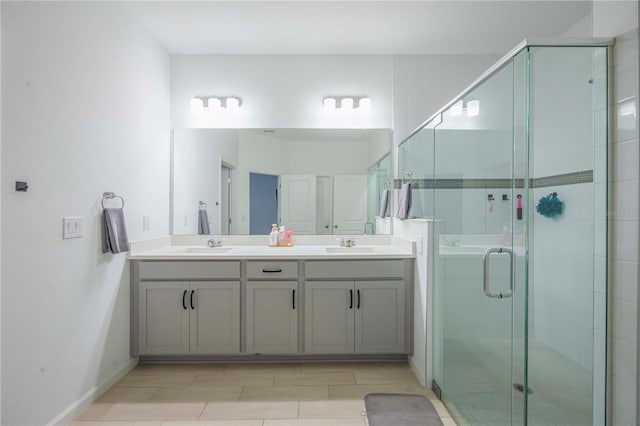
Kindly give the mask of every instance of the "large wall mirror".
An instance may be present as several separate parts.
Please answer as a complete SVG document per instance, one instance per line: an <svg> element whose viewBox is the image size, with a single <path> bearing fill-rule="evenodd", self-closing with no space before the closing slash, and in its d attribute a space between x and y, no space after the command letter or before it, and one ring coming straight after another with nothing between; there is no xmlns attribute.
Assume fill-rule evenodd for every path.
<svg viewBox="0 0 640 426"><path fill-rule="evenodd" d="M390 129L174 129L172 144L171 220L173 234L252 235L267 235L273 223L283 225L300 235L352 235L390 233L389 219L380 219L380 199L390 184L392 175L390 150L392 141ZM206 210L209 227L203 227L201 210Z"/></svg>

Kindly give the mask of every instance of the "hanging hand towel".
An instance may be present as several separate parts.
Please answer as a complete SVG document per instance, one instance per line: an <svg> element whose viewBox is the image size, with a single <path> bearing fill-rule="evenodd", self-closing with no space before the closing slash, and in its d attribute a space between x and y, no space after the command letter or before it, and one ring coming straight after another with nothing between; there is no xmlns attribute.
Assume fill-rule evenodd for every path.
<svg viewBox="0 0 640 426"><path fill-rule="evenodd" d="M203 209L199 209L198 222L198 234L201 235L210 235L210 230L207 210Z"/></svg>
<svg viewBox="0 0 640 426"><path fill-rule="evenodd" d="M379 216L383 218L385 218L387 213L389 201L389 190L383 190L381 197Z"/></svg>
<svg viewBox="0 0 640 426"><path fill-rule="evenodd" d="M399 202L398 211L397 209L396 217L403 220L409 218L409 215L411 207L411 182L402 185L401 190L400 188Z"/></svg>
<svg viewBox="0 0 640 426"><path fill-rule="evenodd" d="M110 252L114 254L129 251L129 244L123 210L122 208L103 208L102 223L102 252L105 253Z"/></svg>

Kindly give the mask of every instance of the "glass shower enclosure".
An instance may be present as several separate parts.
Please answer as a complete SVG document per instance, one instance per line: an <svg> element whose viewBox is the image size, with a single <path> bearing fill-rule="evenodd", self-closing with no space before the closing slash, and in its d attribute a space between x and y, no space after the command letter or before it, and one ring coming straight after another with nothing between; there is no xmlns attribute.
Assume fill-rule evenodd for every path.
<svg viewBox="0 0 640 426"><path fill-rule="evenodd" d="M523 42L467 90L430 119L399 147L399 177L408 172L420 176L413 197L418 206L413 215L434 219L433 258L433 386L459 425L605 425L606 389L607 235L607 154L608 40L590 40L578 43L553 45ZM415 155L420 152L421 164L416 164Z"/></svg>

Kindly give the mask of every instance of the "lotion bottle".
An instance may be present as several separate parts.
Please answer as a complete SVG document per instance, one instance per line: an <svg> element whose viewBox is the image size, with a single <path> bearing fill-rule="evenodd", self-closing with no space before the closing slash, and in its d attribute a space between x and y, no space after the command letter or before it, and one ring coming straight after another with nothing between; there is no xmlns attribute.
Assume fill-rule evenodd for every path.
<svg viewBox="0 0 640 426"><path fill-rule="evenodd" d="M285 246L286 240L285 226L280 226L280 228L278 234L277 243L278 241L278 246Z"/></svg>
<svg viewBox="0 0 640 426"><path fill-rule="evenodd" d="M269 245L270 247L274 247L278 246L278 228L276 224L272 224L271 231L269 235Z"/></svg>

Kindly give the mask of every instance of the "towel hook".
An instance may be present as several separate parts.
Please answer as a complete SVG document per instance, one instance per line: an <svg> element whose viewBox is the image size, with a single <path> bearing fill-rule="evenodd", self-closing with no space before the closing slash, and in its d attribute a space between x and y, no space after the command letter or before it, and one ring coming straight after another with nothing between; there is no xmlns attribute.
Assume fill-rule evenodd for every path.
<svg viewBox="0 0 640 426"><path fill-rule="evenodd" d="M123 197L115 194L116 193L110 192L104 192L101 204L103 209L105 208L105 200L110 199L118 198L120 199L122 204L121 208L124 208L125 202Z"/></svg>
<svg viewBox="0 0 640 426"><path fill-rule="evenodd" d="M405 176L408 181L409 179L409 183L412 183L412 180L413 172L410 170L405 173ZM403 182L404 184L404 180L403 178Z"/></svg>
<svg viewBox="0 0 640 426"><path fill-rule="evenodd" d="M199 202L199 209L202 210L208 210L208 207L206 202L200 201Z"/></svg>

